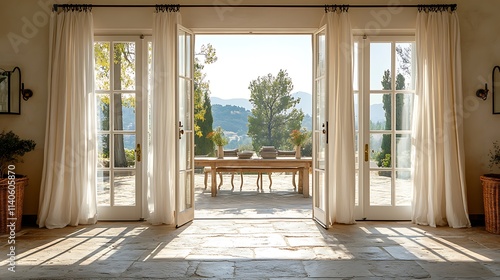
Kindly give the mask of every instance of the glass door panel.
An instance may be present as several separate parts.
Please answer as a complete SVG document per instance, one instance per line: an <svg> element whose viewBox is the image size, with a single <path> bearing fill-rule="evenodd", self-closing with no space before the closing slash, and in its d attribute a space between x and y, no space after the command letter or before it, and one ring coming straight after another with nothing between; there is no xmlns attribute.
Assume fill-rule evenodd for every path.
<svg viewBox="0 0 500 280"><path fill-rule="evenodd" d="M328 84L327 77L327 51L326 28L322 27L314 36L313 42L314 56L313 62L314 64L313 113L314 118L313 125L313 216L316 221L324 227L328 228L330 224L328 214L328 178L327 174L328 164L328 123L327 106L328 102L327 89Z"/></svg>
<svg viewBox="0 0 500 280"><path fill-rule="evenodd" d="M194 124L193 120L194 106L194 96L192 70L194 36L189 30L179 25L177 40L177 55L178 59L177 64L177 111L178 134L177 165L178 169L176 189L176 202L175 221L177 228L188 222L194 219Z"/></svg>
<svg viewBox="0 0 500 280"><path fill-rule="evenodd" d="M141 42L138 38L122 37L96 37L94 45L95 58L96 98L98 123L97 128L98 139L97 143L98 153L97 189L98 215L100 220L139 220L142 216L142 187L140 183L141 166L137 152L141 149L137 149L141 135L141 108L136 106L137 102L141 95L140 85L142 80L140 70L142 66Z"/></svg>
<svg viewBox="0 0 500 280"><path fill-rule="evenodd" d="M414 93L414 45L413 38L397 37L374 37L358 41L359 64L365 63L362 77L360 97L359 137L360 141L358 150L363 146L365 154L363 162L359 163L360 177L360 200L362 204L362 218L370 220L407 220L411 218L412 187L411 182L411 128Z"/></svg>

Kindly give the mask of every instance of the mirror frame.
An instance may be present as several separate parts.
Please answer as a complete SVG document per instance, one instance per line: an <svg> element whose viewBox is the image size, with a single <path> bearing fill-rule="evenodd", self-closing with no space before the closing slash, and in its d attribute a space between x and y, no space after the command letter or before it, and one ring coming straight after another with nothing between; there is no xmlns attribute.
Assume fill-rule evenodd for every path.
<svg viewBox="0 0 500 280"><path fill-rule="evenodd" d="M24 86L21 81L21 72L20 68L16 66L12 71L6 71L0 68L0 75L6 77L5 79L7 88L7 110L0 111L0 114L8 114L21 115L21 98ZM12 92L13 84L17 81L13 80L16 69L18 72L18 93ZM12 106L12 99L17 97L17 105ZM14 92L16 88L14 85Z"/></svg>

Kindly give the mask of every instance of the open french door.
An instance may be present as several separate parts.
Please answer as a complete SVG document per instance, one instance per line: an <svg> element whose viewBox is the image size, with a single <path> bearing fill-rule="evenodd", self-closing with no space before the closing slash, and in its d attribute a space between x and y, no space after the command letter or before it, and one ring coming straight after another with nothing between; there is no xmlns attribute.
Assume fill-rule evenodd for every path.
<svg viewBox="0 0 500 280"><path fill-rule="evenodd" d="M95 54L95 93L97 108L98 161L96 178L97 184L97 208L99 220L138 220L142 218L142 162L141 157L142 127L142 64L142 43L140 38L132 36L100 36L95 38L94 48Z"/></svg>
<svg viewBox="0 0 500 280"><path fill-rule="evenodd" d="M329 228L329 214L328 171L328 112L327 108L328 100L327 87L328 89L327 62L327 50L326 25L315 33L313 39L313 79L313 114L314 118L313 123L313 176L312 180L313 190L313 218L325 228Z"/></svg>
<svg viewBox="0 0 500 280"><path fill-rule="evenodd" d="M176 227L180 227L194 219L194 118L193 120L194 102L193 65L194 34L190 30L178 25L177 34L177 94L176 98L177 104L178 146L176 150L177 172L176 176L175 209L175 219Z"/></svg>

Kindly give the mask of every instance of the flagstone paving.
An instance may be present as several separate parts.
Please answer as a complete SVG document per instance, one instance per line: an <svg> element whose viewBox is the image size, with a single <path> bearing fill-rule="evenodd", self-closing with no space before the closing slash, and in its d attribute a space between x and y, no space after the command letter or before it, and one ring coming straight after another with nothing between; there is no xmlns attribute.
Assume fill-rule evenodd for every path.
<svg viewBox="0 0 500 280"><path fill-rule="evenodd" d="M312 199L303 197L293 191L290 175L276 174L271 192L266 186L263 192L256 192L253 178L246 176L243 190L231 190L230 182L226 178L219 194L215 199L197 180L195 220L180 228L170 225L153 226L146 222L99 222L94 225L53 229L25 228L16 234L15 253L15 272L10 272L7 256L10 247L7 234L0 237L0 279L176 279L201 279L205 278L226 279L303 279L307 278L328 279L500 279L500 236L485 232L484 227L475 227L466 229L436 228L415 225L408 222L386 222L362 221L352 225L334 225L327 231L311 219Z"/></svg>

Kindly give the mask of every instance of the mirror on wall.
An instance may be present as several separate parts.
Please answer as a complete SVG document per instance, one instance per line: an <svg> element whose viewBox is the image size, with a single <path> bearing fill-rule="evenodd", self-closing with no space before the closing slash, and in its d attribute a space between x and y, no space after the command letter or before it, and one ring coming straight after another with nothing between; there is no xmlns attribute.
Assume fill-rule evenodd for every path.
<svg viewBox="0 0 500 280"><path fill-rule="evenodd" d="M21 98L27 100L33 95L32 91L28 89L24 89L24 83L22 83L21 72L20 67L15 67L10 71L0 68L0 114L21 114Z"/></svg>

